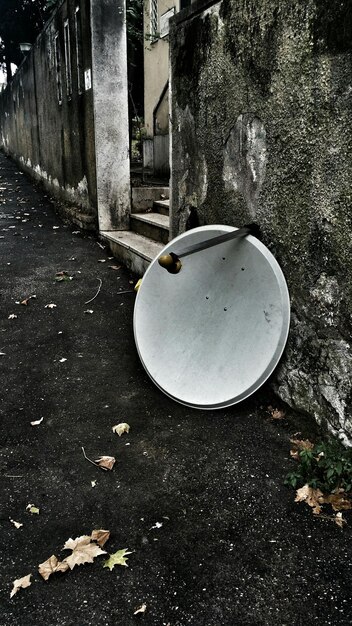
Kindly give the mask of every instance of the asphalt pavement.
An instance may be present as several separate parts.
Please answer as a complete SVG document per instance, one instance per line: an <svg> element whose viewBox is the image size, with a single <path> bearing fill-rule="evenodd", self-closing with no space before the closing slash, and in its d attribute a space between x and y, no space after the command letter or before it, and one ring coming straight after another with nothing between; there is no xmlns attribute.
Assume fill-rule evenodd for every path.
<svg viewBox="0 0 352 626"><path fill-rule="evenodd" d="M346 512L347 525L342 529L328 518L314 517L308 506L294 502L294 491L284 485L285 474L292 469L289 438L295 431L313 437L314 425L305 417L292 414L271 395L268 384L247 401L223 411L195 411L174 402L156 389L141 365L134 344L132 323L136 277L118 263L94 236L62 222L51 199L0 152L0 366L1 370L0 427L0 552L0 626L251 626L350 625L352 621L351 590L351 512ZM110 530L110 537L102 549L107 552L67 571L53 573L46 582L39 574L38 566L55 554L60 562L72 552L62 548L69 539L90 535L94 529ZM126 548L128 566L103 567L109 556ZM14 581L30 574L30 585L9 598ZM113 456L117 461L111 470L104 471L93 462L104 456ZM268 405L286 410L284 419L273 420ZM111 427L126 422L131 428L119 437ZM97 552L96 544L87 539L80 558L85 561L87 545Z"/></svg>

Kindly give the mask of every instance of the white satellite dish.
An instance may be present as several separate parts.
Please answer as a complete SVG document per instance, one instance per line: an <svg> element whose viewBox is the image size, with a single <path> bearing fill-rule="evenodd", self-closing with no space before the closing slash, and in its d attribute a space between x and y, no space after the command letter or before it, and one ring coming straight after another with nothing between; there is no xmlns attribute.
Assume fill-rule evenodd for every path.
<svg viewBox="0 0 352 626"><path fill-rule="evenodd" d="M136 299L134 314L134 330L136 345L142 364L153 381L163 392L176 401L191 407L203 409L214 409L227 407L237 403L254 393L267 379L275 368L283 352L289 331L290 309L289 294L282 270L269 250L256 238L250 235L224 242L190 254L189 247L221 235L234 232L239 229L222 225L210 225L193 229L177 237L163 248L162 255L182 256L182 269L173 275L160 266L157 258L152 262L145 274ZM181 254L186 249L189 256Z"/></svg>

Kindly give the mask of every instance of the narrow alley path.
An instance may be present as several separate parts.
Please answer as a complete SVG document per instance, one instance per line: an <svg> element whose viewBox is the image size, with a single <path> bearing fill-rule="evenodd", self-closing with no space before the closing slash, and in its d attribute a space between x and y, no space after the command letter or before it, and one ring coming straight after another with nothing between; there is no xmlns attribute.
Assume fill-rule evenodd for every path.
<svg viewBox="0 0 352 626"><path fill-rule="evenodd" d="M289 455L289 434L304 427L289 420L270 421L267 410L269 391L261 390L253 399L227 410L215 412L194 411L170 401L153 385L140 364L134 344L132 324L135 278L90 235L60 221L49 198L26 178L9 159L0 153L0 364L1 370L0 429L1 511L0 626L188 626L285 626L316 624L346 626L352 623L351 589L352 521L343 530L328 520L314 518L307 506L294 503L294 492L283 485L285 474L293 467ZM112 534L103 549L110 554L128 548L128 567L103 568L107 556L98 556L93 562L62 573L54 573L46 583L38 573L38 566L54 554L61 560L69 553L61 549L68 539L90 534L93 529L108 529ZM105 472L84 458L82 448L92 461L106 455L117 458L113 470ZM13 581L32 573L31 584L9 599ZM118 437L111 428L122 421L130 424L130 432ZM29 504L39 509L39 514L26 509ZM145 603L146 611L133 614Z"/></svg>

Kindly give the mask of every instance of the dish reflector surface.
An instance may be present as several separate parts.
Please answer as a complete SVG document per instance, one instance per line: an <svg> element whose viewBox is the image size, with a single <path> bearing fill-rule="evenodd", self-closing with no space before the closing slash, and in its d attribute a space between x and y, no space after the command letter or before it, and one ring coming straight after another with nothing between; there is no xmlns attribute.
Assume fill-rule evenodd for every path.
<svg viewBox="0 0 352 626"><path fill-rule="evenodd" d="M289 331L290 306L287 285L281 269L271 252L255 237L249 236L221 244L182 258L182 270L177 274L170 274L154 260L144 275L136 300L134 314L134 330L136 345L142 364L153 381L163 392L178 402L194 408L213 409L231 406L246 398L257 390L272 373L282 354ZM161 254L180 254L185 247L237 229L221 224L196 228L181 235L165 246Z"/></svg>

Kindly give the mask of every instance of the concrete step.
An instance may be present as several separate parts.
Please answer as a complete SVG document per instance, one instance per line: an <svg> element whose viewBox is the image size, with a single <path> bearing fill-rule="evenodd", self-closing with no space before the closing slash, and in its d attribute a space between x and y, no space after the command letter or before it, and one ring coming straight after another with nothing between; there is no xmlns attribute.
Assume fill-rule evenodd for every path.
<svg viewBox="0 0 352 626"><path fill-rule="evenodd" d="M164 244L168 243L169 237L169 217L158 213L133 213L130 217L130 226L131 230L138 234L151 239L157 242L161 242Z"/></svg>
<svg viewBox="0 0 352 626"><path fill-rule="evenodd" d="M169 199L164 199L166 200L160 200L154 201L153 208L154 212L157 212L163 215L169 216L169 211L170 203Z"/></svg>
<svg viewBox="0 0 352 626"><path fill-rule="evenodd" d="M100 233L102 239L108 242L113 255L135 273L142 276L145 272L150 263L155 257L159 255L164 245L160 243L131 231L104 231Z"/></svg>
<svg viewBox="0 0 352 626"><path fill-rule="evenodd" d="M152 209L154 201L163 200L169 198L169 187L145 187L132 187L131 193L132 197L132 209L133 213L142 212Z"/></svg>

